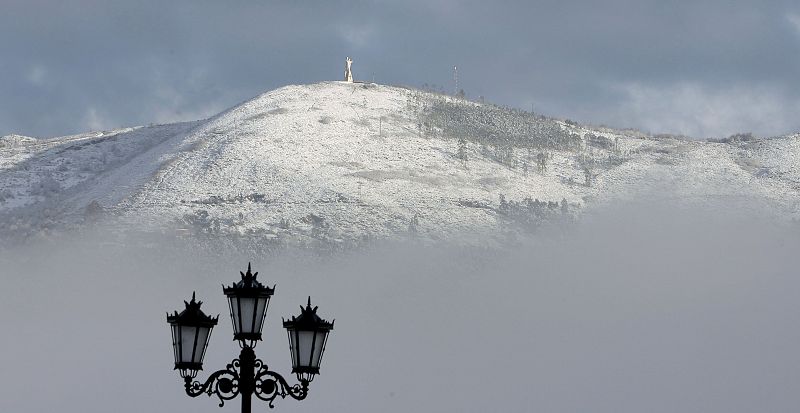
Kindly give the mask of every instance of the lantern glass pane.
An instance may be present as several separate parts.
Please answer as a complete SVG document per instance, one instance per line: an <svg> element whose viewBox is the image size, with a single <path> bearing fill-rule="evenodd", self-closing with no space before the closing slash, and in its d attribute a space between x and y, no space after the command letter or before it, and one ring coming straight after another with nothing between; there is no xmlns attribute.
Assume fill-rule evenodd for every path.
<svg viewBox="0 0 800 413"><path fill-rule="evenodd" d="M255 323L254 317L256 308L256 298L248 298L240 297L239 302L241 313L242 320L241 321L242 330L240 331L243 333L252 333Z"/></svg>
<svg viewBox="0 0 800 413"><path fill-rule="evenodd" d="M238 301L237 297L233 296L229 296L229 302L232 320L234 332L235 334L240 332L239 323L239 308Z"/></svg>
<svg viewBox="0 0 800 413"><path fill-rule="evenodd" d="M194 345L197 331L197 327L188 326L180 326L180 358L179 362L193 362L193 357Z"/></svg>
<svg viewBox="0 0 800 413"><path fill-rule="evenodd" d="M179 335L178 337L179 331L179 326L175 325L171 325L172 337L174 354L174 358L176 363L180 361L179 354Z"/></svg>
<svg viewBox="0 0 800 413"><path fill-rule="evenodd" d="M291 358L293 367L297 367L297 350L296 335L296 331L292 330L287 330L289 339Z"/></svg>
<svg viewBox="0 0 800 413"><path fill-rule="evenodd" d="M196 363L202 363L205 348L208 338L210 332L210 328L206 327L198 327L198 333L197 348L194 354L194 358L192 361Z"/></svg>
<svg viewBox="0 0 800 413"><path fill-rule="evenodd" d="M314 331L298 331L298 357L299 355L298 366L307 367L311 365L311 358L313 350L312 346L314 339Z"/></svg>
<svg viewBox="0 0 800 413"><path fill-rule="evenodd" d="M314 351L312 359L312 367L319 367L320 365L322 353L327 335L327 332L318 331L316 334L316 339L314 343Z"/></svg>
<svg viewBox="0 0 800 413"><path fill-rule="evenodd" d="M256 323L253 332L260 333L263 327L263 322L265 315L266 307L269 301L269 297L261 297L257 299Z"/></svg>

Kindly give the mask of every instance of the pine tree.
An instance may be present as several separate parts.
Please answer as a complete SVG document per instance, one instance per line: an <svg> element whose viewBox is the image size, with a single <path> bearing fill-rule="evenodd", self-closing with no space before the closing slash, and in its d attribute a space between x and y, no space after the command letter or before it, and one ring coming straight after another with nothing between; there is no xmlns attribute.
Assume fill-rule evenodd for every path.
<svg viewBox="0 0 800 413"><path fill-rule="evenodd" d="M467 156L467 143L466 139L462 136L460 136L458 140L457 157L458 159L462 161L463 165L466 167L468 157Z"/></svg>
<svg viewBox="0 0 800 413"><path fill-rule="evenodd" d="M408 232L411 236L415 236L418 234L419 222L419 214L415 214L411 219L408 226Z"/></svg>

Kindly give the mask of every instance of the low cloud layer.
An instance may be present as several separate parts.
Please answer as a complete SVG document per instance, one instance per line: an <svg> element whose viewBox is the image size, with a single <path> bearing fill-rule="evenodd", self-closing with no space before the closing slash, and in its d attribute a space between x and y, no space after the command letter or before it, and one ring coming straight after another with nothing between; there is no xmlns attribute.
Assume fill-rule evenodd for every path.
<svg viewBox="0 0 800 413"><path fill-rule="evenodd" d="M713 412L791 411L800 401L795 389L800 365L796 356L800 333L796 320L800 239L797 229L733 212L722 215L663 205L618 206L587 218L583 225L555 235L541 235L527 246L489 251L441 246L430 248L403 246L321 256L309 252L285 251L269 256L247 256L232 250L201 251L172 240L125 243L99 235L0 253L4 284L0 294L0 364L7 373L0 376L0 410L19 413L57 410L63 412L220 411L214 399L185 397L179 376L171 370L172 354L165 313L179 308L195 290L208 312L223 314L213 334L202 378L237 356L220 284L232 282L251 260L262 281L278 284L265 327L265 340L255 350L275 371L289 372L289 356L279 317L294 314L309 294L323 316L337 319L320 375L313 383L307 401L278 401L280 411L406 411Z"/></svg>
<svg viewBox="0 0 800 413"><path fill-rule="evenodd" d="M492 2L459 1L386 3L378 1L289 4L270 2L227 4L208 2L69 2L12 0L5 3L0 18L0 134L59 135L93 129L203 118L267 90L287 84L339 79L345 55L353 56L356 78L416 86L428 83L453 90L452 67L459 66L459 86L471 97L485 96L490 101L586 122L705 137L749 130L763 136L800 131L800 122L794 115L800 103L800 88L795 78L800 69L800 31L797 24L800 11L794 1L776 0L764 2L708 0L688 3L617 0L598 5L594 2Z"/></svg>
<svg viewBox="0 0 800 413"><path fill-rule="evenodd" d="M608 115L608 122L615 124L622 124L631 116L637 119L645 130L651 133L659 133L665 131L678 131L682 134L693 137L725 137L737 133L755 131L765 134L796 130L796 114L800 109L800 101L773 86L765 85L738 85L722 90L711 88L702 84L678 83L669 86L655 87L643 84L627 84L619 86L619 92L622 97L622 104Z"/></svg>

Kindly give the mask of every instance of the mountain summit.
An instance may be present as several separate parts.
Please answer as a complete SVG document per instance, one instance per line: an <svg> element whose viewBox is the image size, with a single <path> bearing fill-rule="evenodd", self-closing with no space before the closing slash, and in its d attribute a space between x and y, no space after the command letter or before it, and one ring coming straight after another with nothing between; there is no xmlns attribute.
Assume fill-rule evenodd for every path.
<svg viewBox="0 0 800 413"><path fill-rule="evenodd" d="M364 83L327 82L287 86L264 94L206 120L41 139L16 136L0 137L0 239L100 220L120 226L188 234L244 236L277 242L356 242L360 240L404 236L472 242L504 237L503 233L532 230L544 223L573 218L610 202L660 197L711 207L742 202L786 218L800 218L800 135L763 139L744 136L720 142L696 141L678 137L652 136L636 131L589 127L521 111L413 89Z"/></svg>

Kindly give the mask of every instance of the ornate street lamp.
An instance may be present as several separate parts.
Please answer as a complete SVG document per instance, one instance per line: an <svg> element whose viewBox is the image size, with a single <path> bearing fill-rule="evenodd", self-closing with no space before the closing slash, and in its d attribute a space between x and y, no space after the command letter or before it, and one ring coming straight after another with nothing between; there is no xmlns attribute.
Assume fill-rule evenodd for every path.
<svg viewBox="0 0 800 413"><path fill-rule="evenodd" d="M256 359L253 349L257 341L261 341L261 333L269 301L274 292L274 287L266 287L256 279L258 273L252 274L249 263L247 273L240 272L242 279L229 287L223 286L223 292L227 296L234 330L234 339L239 341L241 348L239 358L235 359L222 370L212 373L204 383L193 381L201 367L213 325L217 325L218 317L212 318L204 314L200 309L201 302L196 302L193 294L191 302L185 302L187 308L179 314L168 315L167 320L172 327L173 343L175 355L175 367L184 379L185 392L193 398L202 394L215 395L220 399L220 408L226 401L242 395L242 413L251 412L251 398L253 394L260 399L268 402L271 408L278 395L282 398L289 396L298 400L305 399L308 393L308 385L319 372L319 367L329 332L333 329L333 323L321 319L316 313L317 307L311 308L310 296L306 308L301 307L301 314L283 322L289 336L293 370L300 383L291 385L279 374L270 370L260 359Z"/></svg>
<svg viewBox="0 0 800 413"><path fill-rule="evenodd" d="M316 313L317 307L311 308L311 300L309 296L307 305L304 309L301 305L301 314L297 317L293 316L291 320L285 320L283 324L288 333L292 358L293 373L296 373L298 380L310 382L319 371L321 360L329 332L333 329L333 323L321 319Z"/></svg>
<svg viewBox="0 0 800 413"><path fill-rule="evenodd" d="M167 320L171 327L173 340L175 364L175 369L180 371L181 376L193 378L202 367L203 360L213 326L217 325L218 317L208 317L200 308L203 301L197 302L194 293L190 302L184 301L186 308L179 314L176 310L174 315L167 314Z"/></svg>

